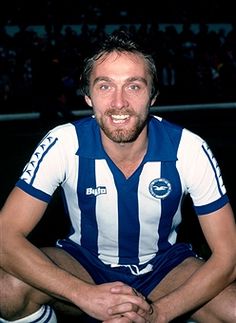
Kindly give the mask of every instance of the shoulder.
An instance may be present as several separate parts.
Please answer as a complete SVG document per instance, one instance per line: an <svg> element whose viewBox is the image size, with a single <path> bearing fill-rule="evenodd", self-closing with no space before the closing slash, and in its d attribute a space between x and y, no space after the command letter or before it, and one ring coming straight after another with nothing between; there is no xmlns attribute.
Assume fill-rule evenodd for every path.
<svg viewBox="0 0 236 323"><path fill-rule="evenodd" d="M181 134L184 128L183 127L179 125L169 121L161 117L157 116L151 115L149 120L149 124L150 128L154 129L154 131L160 131L160 130L166 133L172 135L170 134L176 135L177 133Z"/></svg>
<svg viewBox="0 0 236 323"><path fill-rule="evenodd" d="M167 134L172 138L174 138L179 137L180 140L194 142L201 144L204 143L204 139L199 135L188 129L180 125L170 121L158 116L151 116L150 121L154 126L154 128L157 127L161 127L166 134Z"/></svg>
<svg viewBox="0 0 236 323"><path fill-rule="evenodd" d="M79 132L83 133L85 131L87 132L90 127L92 129L94 121L93 118L89 117L88 118L84 118L76 121L59 125L53 128L48 132L46 136L51 136L56 137L61 140L64 138L66 139L67 138L73 136L77 137L78 133Z"/></svg>

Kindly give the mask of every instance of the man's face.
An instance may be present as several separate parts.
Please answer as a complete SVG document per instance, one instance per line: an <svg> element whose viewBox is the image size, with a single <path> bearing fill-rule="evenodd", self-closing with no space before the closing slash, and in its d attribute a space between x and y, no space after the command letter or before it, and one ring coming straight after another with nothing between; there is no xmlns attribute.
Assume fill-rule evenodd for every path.
<svg viewBox="0 0 236 323"><path fill-rule="evenodd" d="M105 57L101 57L95 64L90 77L90 96L85 97L87 103L93 108L96 119L104 133L108 138L117 143L134 141L145 127L150 105L151 82L151 78L149 74L143 57L128 53L119 53L113 52Z"/></svg>

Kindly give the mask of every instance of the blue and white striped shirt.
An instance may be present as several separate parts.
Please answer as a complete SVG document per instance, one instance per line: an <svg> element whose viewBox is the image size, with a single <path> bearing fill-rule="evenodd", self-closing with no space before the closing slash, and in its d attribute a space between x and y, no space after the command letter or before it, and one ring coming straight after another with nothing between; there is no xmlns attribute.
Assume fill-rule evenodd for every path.
<svg viewBox="0 0 236 323"><path fill-rule="evenodd" d="M159 252L163 252L176 242L178 225L181 221L181 204L185 195L190 193L196 212L199 216L215 211L225 205L228 200L219 167L210 149L202 138L186 129L166 121L159 117L151 116L148 125L148 147L147 152L142 162L133 174L127 179L107 155L102 146L99 127L94 117L85 118L76 122L58 126L50 131L39 144L16 185L31 195L48 203L58 186L62 188L66 210L70 216L72 228L69 238L99 257L105 264L143 264L151 260Z"/></svg>

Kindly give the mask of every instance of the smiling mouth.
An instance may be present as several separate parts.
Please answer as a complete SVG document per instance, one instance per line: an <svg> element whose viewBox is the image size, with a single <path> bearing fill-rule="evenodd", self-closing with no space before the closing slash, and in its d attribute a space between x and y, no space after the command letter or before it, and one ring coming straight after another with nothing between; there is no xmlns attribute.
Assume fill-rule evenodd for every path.
<svg viewBox="0 0 236 323"><path fill-rule="evenodd" d="M123 123L127 120L128 120L130 116L128 115L111 115L112 121L115 123Z"/></svg>

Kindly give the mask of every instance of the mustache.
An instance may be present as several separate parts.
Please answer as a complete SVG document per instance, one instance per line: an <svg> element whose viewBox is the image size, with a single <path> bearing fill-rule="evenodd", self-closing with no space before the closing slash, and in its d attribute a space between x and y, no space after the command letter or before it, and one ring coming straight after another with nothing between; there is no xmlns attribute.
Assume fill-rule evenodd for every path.
<svg viewBox="0 0 236 323"><path fill-rule="evenodd" d="M137 114L133 111L133 110L129 108L122 109L118 109L112 108L114 109L110 109L106 111L105 115L109 116L114 115L127 115L132 116Z"/></svg>

